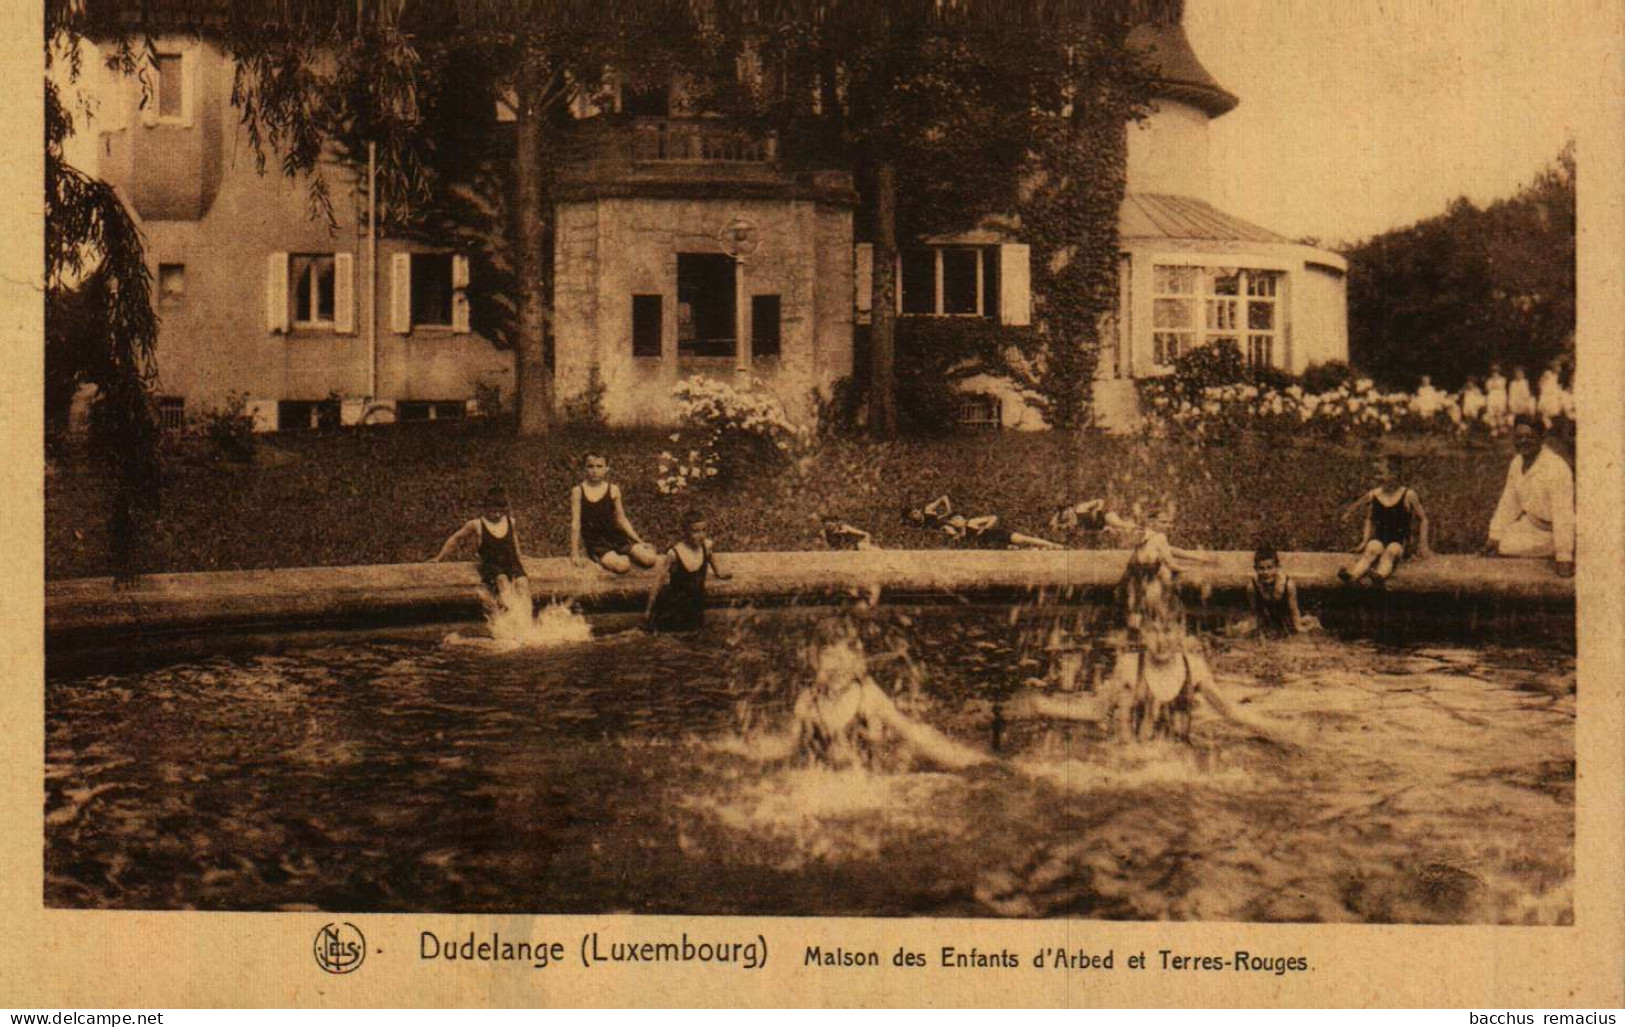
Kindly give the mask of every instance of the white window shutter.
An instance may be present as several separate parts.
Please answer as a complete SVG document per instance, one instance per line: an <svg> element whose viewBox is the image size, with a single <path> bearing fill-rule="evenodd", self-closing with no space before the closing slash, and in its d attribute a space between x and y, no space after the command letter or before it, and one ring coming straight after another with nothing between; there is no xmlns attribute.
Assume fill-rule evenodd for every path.
<svg viewBox="0 0 1625 1027"><path fill-rule="evenodd" d="M861 321L865 321L871 310L873 282L873 245L868 243L859 243L854 246L854 304Z"/></svg>
<svg viewBox="0 0 1625 1027"><path fill-rule="evenodd" d="M470 275L469 259L463 255L454 255L452 259L452 327L454 332L465 333L470 332L470 312L468 294Z"/></svg>
<svg viewBox="0 0 1625 1027"><path fill-rule="evenodd" d="M182 93L181 118L183 126L190 127L194 125L194 107L198 75L199 51L193 50L184 53L181 58L182 78Z"/></svg>
<svg viewBox="0 0 1625 1027"><path fill-rule="evenodd" d="M1001 320L1004 324L1022 326L1031 325L1030 249L1027 244L1012 243L1000 245L1000 267L999 271Z"/></svg>
<svg viewBox="0 0 1625 1027"><path fill-rule="evenodd" d="M391 303L391 328L397 335L411 332L411 257L409 253L396 253L391 257L392 280Z"/></svg>
<svg viewBox="0 0 1625 1027"><path fill-rule="evenodd" d="M266 329L274 333L286 333L289 329L289 310L288 293L289 255L285 252L273 252L268 256L266 275Z"/></svg>
<svg viewBox="0 0 1625 1027"><path fill-rule="evenodd" d="M334 330L339 333L350 334L355 333L354 270L354 254L349 252L336 252L334 256L334 315L335 319Z"/></svg>

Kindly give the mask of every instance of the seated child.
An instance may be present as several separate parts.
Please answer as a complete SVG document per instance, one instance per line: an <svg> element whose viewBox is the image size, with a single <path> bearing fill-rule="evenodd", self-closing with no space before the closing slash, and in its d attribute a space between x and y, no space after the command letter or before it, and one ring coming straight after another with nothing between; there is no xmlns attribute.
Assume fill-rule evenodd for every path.
<svg viewBox="0 0 1625 1027"><path fill-rule="evenodd" d="M707 523L703 513L689 510L682 519L684 537L663 553L646 609L646 620L650 630L660 632L694 631L703 626L705 609L707 572L713 572L719 581L731 578L718 566L711 542L706 534Z"/></svg>
<svg viewBox="0 0 1625 1027"><path fill-rule="evenodd" d="M1286 636L1318 629L1320 624L1316 618L1300 614L1296 582L1281 570L1279 556L1273 547L1259 547L1254 556L1254 573L1248 584L1248 592L1252 613L1250 632L1270 636Z"/></svg>
<svg viewBox="0 0 1625 1027"><path fill-rule="evenodd" d="M905 522L914 526L943 532L961 547L1002 550L1017 548L1034 548L1059 549L1063 547L1056 543L1001 527L997 515L987 515L969 518L954 512L949 497L944 495L921 507L905 508L903 516Z"/></svg>
<svg viewBox="0 0 1625 1027"><path fill-rule="evenodd" d="M513 518L508 511L508 502L505 492L499 487L492 487L484 498L481 515L468 521L448 538L431 562L442 562L464 539L477 537L478 572L486 594L484 598L488 605L497 605L507 586L511 586L523 595L528 595L528 579L522 561Z"/></svg>
<svg viewBox="0 0 1625 1027"><path fill-rule="evenodd" d="M571 561L577 566L584 564L583 555L615 574L626 574L634 564L643 567L652 567L658 559L654 548L642 540L628 519L623 506L620 487L607 480L608 466L606 457L589 453L584 459L585 479L571 489Z"/></svg>
<svg viewBox="0 0 1625 1027"><path fill-rule="evenodd" d="M1368 575L1373 584L1382 584L1394 571L1409 549L1416 560L1431 556L1429 545L1428 518L1415 491L1404 484L1404 461L1398 454L1391 454L1377 461L1378 485L1365 495L1366 517L1356 559L1349 565L1339 569L1338 576L1345 583L1362 580Z"/></svg>
<svg viewBox="0 0 1625 1027"><path fill-rule="evenodd" d="M1068 503L1060 506L1050 520L1050 528L1057 533L1066 533L1078 530L1098 533L1109 528L1122 531L1131 531L1136 527L1134 523L1106 509L1106 499L1092 499L1076 503Z"/></svg>

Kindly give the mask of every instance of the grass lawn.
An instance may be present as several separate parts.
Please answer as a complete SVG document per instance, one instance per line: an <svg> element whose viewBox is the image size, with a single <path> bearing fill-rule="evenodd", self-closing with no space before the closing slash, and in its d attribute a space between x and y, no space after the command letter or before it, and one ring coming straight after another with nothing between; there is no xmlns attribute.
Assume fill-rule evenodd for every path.
<svg viewBox="0 0 1625 1027"><path fill-rule="evenodd" d="M1344 550L1357 542L1361 516L1339 519L1344 507L1372 485L1371 449L1294 440L1290 445L1249 442L1226 448L1191 448L1174 443L1033 433L976 433L882 445L842 440L827 442L797 470L730 483L688 496L663 496L654 487L658 453L674 447L665 430L561 431L543 439L521 439L460 426L263 437L254 466L221 464L200 439L170 441L161 515L143 546L142 569L152 572L411 562L431 558L445 537L477 512L479 499L493 481L507 486L525 554L554 557L568 554L568 489L578 478L579 456L589 449L607 454L634 524L647 539L663 546L676 538L680 515L695 505L707 511L719 551L819 549L814 512L827 506L889 548L926 548L946 544L939 536L901 526L899 509L947 493L965 514L997 513L1010 528L1039 535L1059 501L1109 495L1122 511L1139 495L1169 495L1180 503L1175 545L1247 550L1264 541L1291 550ZM1434 548L1441 552L1469 552L1481 542L1504 479L1510 449L1421 437L1384 443L1411 456L1407 475L1434 521ZM107 574L104 499L98 475L82 455L59 464L46 482L46 576L53 579ZM1079 537L1077 545L1115 545L1114 540Z"/></svg>

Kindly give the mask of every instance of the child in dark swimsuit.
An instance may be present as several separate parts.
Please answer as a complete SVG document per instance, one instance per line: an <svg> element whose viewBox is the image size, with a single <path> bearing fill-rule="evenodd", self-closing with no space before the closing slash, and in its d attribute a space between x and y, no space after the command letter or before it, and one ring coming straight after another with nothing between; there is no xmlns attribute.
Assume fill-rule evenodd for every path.
<svg viewBox="0 0 1625 1027"><path fill-rule="evenodd" d="M1252 610L1251 632L1276 637L1292 635L1317 629L1319 624L1315 617L1302 615L1299 608L1297 587L1292 578L1281 571L1279 557L1274 547L1259 547L1254 556L1254 574L1248 585L1248 594Z"/></svg>
<svg viewBox="0 0 1625 1027"><path fill-rule="evenodd" d="M1408 551L1416 559L1424 559L1432 555L1429 546L1429 520L1415 491L1403 484L1403 459L1397 455L1391 454L1377 462L1379 484L1362 498L1366 503L1366 516L1357 558L1337 573L1344 583L1363 579L1369 574L1373 583L1380 585L1391 575Z"/></svg>
<svg viewBox="0 0 1625 1027"><path fill-rule="evenodd" d="M699 511L690 511L683 516L684 538L670 547L662 557L646 610L647 623L650 630L661 632L693 631L703 626L705 608L707 571L713 572L719 581L731 578L717 564L711 542L706 536L706 519Z"/></svg>
<svg viewBox="0 0 1625 1027"><path fill-rule="evenodd" d="M626 515L619 486L607 481L608 463L604 456L589 453L584 459L585 479L571 489L571 561L578 567L584 564L583 555L615 574L626 574L634 564L651 568L657 560L656 551L638 535Z"/></svg>
<svg viewBox="0 0 1625 1027"><path fill-rule="evenodd" d="M961 547L1000 550L1016 548L1034 548L1059 549L1063 547L1056 543L1001 527L997 515L985 515L968 518L954 512L949 497L944 495L921 507L904 508L903 516L904 522L913 526L944 533Z"/></svg>
<svg viewBox="0 0 1625 1027"><path fill-rule="evenodd" d="M513 517L509 514L506 494L499 488L491 488L482 504L482 515L467 522L446 540L431 562L442 562L465 538L478 537L478 570L482 584L493 602L500 603L504 587L509 585L527 594L529 583L521 557Z"/></svg>

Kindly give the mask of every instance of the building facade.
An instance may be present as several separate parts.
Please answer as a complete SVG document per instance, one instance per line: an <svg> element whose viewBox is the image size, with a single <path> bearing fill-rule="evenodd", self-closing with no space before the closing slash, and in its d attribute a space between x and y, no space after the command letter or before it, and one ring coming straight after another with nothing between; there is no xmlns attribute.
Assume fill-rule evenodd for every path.
<svg viewBox="0 0 1625 1027"><path fill-rule="evenodd" d="M307 182L260 170L230 103L233 67L207 41L160 42L148 86L85 62L98 109L69 159L117 187L146 235L162 321L157 356L160 402L166 425L242 397L262 430L463 416L479 396L511 403L515 359L470 328L468 259L455 251L371 233L360 169L326 167L338 227L312 215ZM615 95L606 111L582 105L555 184L554 369L560 400L596 392L612 424L668 423L678 413L671 387L687 376L755 378L778 396L794 417L810 416L815 395L852 372L854 326L868 322L872 257L852 236L857 193L843 168L789 171L772 136L749 135L716 118L685 114L676 86L661 95ZM1156 108L1145 124L1128 127L1128 192L1121 211L1121 300L1101 353L1096 393L1103 412L1132 399L1134 378L1163 373L1192 346L1232 339L1251 362L1298 372L1311 362L1347 357L1343 259L1217 211L1210 203L1207 124L1238 103L1203 70L1178 25L1137 30L1134 40L1159 68ZM973 232L907 247L898 258L898 314L907 317L983 317L1022 326L1031 320L1029 251L1017 232ZM1005 383L983 377L969 386L988 394L967 404L967 418L1019 427L1042 426L1034 410Z"/></svg>

